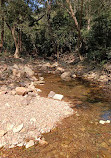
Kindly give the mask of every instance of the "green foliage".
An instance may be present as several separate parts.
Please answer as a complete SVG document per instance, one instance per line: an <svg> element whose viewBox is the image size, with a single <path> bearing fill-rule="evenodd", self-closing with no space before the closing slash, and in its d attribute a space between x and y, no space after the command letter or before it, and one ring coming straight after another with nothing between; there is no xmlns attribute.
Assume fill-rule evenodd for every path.
<svg viewBox="0 0 111 158"><path fill-rule="evenodd" d="M52 1L52 3L49 3L49 9L47 3L43 0L38 1L38 0L32 1L34 0L12 0L8 1L5 1L5 3L2 7L5 23L4 30L5 34L4 35L4 48L8 51L13 53L15 49L14 40L13 40L11 32L8 27L13 28L13 26L16 26L15 33L16 39L18 39L18 33L20 29L21 31L22 52L26 53L31 53L35 48L39 54L49 56L58 52L62 53L67 52L75 52L77 49L78 32L73 18L70 13L69 6L66 0L59 1ZM103 1L102 5L99 0L84 1L83 6L83 11L81 14L81 1L74 0L76 1L71 1L72 8L74 11L77 21L80 26L80 31L83 43L81 50L81 54L87 56L91 60L95 60L95 61L104 63L107 60L111 60L111 39L110 41L111 33L111 12L109 0ZM88 21L90 18L90 29L88 29ZM3 24L0 20L0 26ZM40 7L40 3L41 5L43 7ZM1 27L0 32L1 34Z"/></svg>
<svg viewBox="0 0 111 158"><path fill-rule="evenodd" d="M88 50L88 57L92 59L97 61L101 61L104 60L109 59L111 58L110 54L111 50L111 39L110 41L111 33L111 12L106 12L108 13L103 13L95 18L93 20L93 24L91 29L86 35Z"/></svg>

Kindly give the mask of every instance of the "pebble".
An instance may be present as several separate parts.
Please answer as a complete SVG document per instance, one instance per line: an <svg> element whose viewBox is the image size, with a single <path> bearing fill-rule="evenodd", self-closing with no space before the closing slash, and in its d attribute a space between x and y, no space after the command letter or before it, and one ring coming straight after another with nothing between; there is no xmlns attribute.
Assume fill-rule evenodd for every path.
<svg viewBox="0 0 111 158"><path fill-rule="evenodd" d="M24 144L24 142L22 142L16 145L19 147L22 147Z"/></svg>
<svg viewBox="0 0 111 158"><path fill-rule="evenodd" d="M16 133L21 131L23 127L23 123L13 128L13 132Z"/></svg>
<svg viewBox="0 0 111 158"><path fill-rule="evenodd" d="M33 146L34 145L34 141L33 140L29 140L31 141L27 142L25 147L28 148Z"/></svg>

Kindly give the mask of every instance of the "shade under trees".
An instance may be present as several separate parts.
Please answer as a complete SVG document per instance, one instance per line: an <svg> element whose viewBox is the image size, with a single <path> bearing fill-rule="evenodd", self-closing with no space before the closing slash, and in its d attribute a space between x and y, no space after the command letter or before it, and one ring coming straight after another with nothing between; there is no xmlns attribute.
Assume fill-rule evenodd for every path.
<svg viewBox="0 0 111 158"><path fill-rule="evenodd" d="M5 51L9 52L14 55L15 59L22 55L27 54L31 54L35 55L37 54L45 56L56 56L58 59L60 53L77 53L80 60L82 60L87 57L88 59L95 60L99 62L103 60L107 60L111 59L111 44L110 40L111 34L111 5L110 0L74 0L76 1L70 0L33 0L35 1L29 0L0 0L0 53L4 53Z"/></svg>

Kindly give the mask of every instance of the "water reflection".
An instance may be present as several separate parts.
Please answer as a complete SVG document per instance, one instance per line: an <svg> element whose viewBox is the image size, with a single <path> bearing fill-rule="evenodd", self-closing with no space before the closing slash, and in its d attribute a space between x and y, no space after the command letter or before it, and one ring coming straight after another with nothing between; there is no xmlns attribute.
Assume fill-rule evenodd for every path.
<svg viewBox="0 0 111 158"><path fill-rule="evenodd" d="M103 111L103 114L101 115L101 119L105 120L103 121L110 120L111 120L111 110L106 110L108 111Z"/></svg>

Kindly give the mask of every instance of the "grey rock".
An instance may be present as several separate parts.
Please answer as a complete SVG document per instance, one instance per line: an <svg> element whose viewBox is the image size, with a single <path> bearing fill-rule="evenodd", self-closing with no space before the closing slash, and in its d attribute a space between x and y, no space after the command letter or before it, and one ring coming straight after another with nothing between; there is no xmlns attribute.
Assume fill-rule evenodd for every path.
<svg viewBox="0 0 111 158"><path fill-rule="evenodd" d="M52 91L50 91L49 95L48 93L48 98L53 98L53 97L56 93Z"/></svg>
<svg viewBox="0 0 111 158"><path fill-rule="evenodd" d="M24 69L25 73L29 76L33 76L34 75L34 71L30 68L27 66L25 66Z"/></svg>
<svg viewBox="0 0 111 158"><path fill-rule="evenodd" d="M61 74L61 79L65 81L70 81L71 79L71 73L69 72L65 72Z"/></svg>

